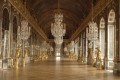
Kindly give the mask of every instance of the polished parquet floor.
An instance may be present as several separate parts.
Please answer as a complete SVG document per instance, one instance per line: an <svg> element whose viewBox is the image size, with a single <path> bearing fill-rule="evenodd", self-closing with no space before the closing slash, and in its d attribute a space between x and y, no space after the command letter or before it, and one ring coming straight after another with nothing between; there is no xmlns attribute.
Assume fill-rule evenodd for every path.
<svg viewBox="0 0 120 80"><path fill-rule="evenodd" d="M62 61L48 60L50 61L38 62L32 63L25 66L27 67L23 68L19 68L18 70L10 70L12 69L5 70L1 70L0 68L0 80L120 80L120 77L114 76L112 72L110 71L104 70L98 71L100 70L96 70L96 68L88 65L82 65L76 62L77 61L61 60Z"/></svg>

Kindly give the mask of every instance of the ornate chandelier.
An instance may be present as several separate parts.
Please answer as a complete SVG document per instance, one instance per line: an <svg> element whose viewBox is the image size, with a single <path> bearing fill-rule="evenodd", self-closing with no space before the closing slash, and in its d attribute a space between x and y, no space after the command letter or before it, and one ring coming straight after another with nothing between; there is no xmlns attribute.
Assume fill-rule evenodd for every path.
<svg viewBox="0 0 120 80"><path fill-rule="evenodd" d="M55 43L58 44L62 44L63 42L63 37L56 37L54 40Z"/></svg>
<svg viewBox="0 0 120 80"><path fill-rule="evenodd" d="M54 18L55 21L52 23L51 24L51 32L54 37L60 37L65 35L66 31L66 25L67 24L63 23L63 14L61 13L55 13Z"/></svg>
<svg viewBox="0 0 120 80"><path fill-rule="evenodd" d="M89 32L87 29L87 34L86 35L87 39L91 41L92 42L99 40L98 39L98 29L97 25L93 20L93 3L92 6L92 21L88 23L89 27ZM93 2L93 1L92 0L92 2Z"/></svg>
<svg viewBox="0 0 120 80"><path fill-rule="evenodd" d="M67 24L63 23L63 15L64 14L60 13L59 4L59 0L58 1L58 9L54 16L54 21L55 22L51 23L51 32L54 37L61 37L65 35L66 31L66 25Z"/></svg>
<svg viewBox="0 0 120 80"><path fill-rule="evenodd" d="M29 38L30 34L30 27L28 25L28 21L24 19L21 21L21 38L24 42L25 41ZM26 0L25 1L25 14L26 12Z"/></svg>
<svg viewBox="0 0 120 80"><path fill-rule="evenodd" d="M26 20L22 20L21 23L21 38L24 42L25 41L29 38L30 34L30 27L28 26L28 22Z"/></svg>
<svg viewBox="0 0 120 80"><path fill-rule="evenodd" d="M89 26L89 31L87 31L87 36L88 40L93 41L97 41L98 39L98 29L97 24L93 21L88 24ZM89 33L88 34L88 32L89 32Z"/></svg>

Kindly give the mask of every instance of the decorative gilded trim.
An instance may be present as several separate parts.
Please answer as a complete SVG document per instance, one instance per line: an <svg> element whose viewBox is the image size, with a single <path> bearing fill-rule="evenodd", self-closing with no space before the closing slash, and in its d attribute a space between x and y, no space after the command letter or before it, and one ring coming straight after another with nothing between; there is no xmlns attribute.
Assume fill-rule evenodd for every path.
<svg viewBox="0 0 120 80"><path fill-rule="evenodd" d="M16 8L17 11L29 22L36 31L37 32L40 34L38 35L42 35L40 36L44 38L42 39L46 39L44 40L48 41L48 39L46 35L43 31L43 30L39 28L41 27L37 24L36 20L32 17L30 13L22 3L20 0L8 0L13 7Z"/></svg>

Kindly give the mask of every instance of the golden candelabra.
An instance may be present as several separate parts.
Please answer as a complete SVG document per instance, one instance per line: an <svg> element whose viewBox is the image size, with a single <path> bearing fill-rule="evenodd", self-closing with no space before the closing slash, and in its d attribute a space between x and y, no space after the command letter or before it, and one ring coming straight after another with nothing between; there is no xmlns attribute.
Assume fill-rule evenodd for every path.
<svg viewBox="0 0 120 80"><path fill-rule="evenodd" d="M81 53L80 56L79 62L82 63L83 63L83 55Z"/></svg>
<svg viewBox="0 0 120 80"><path fill-rule="evenodd" d="M90 61L91 65L94 65L94 60L93 53L93 49L92 48L88 48L90 49Z"/></svg>
<svg viewBox="0 0 120 80"><path fill-rule="evenodd" d="M46 51L43 51L42 56L41 54L42 60L47 60L48 59L48 55Z"/></svg>
<svg viewBox="0 0 120 80"><path fill-rule="evenodd" d="M24 52L22 59L22 67L25 67L25 59L27 55L27 49L25 47Z"/></svg>
<svg viewBox="0 0 120 80"><path fill-rule="evenodd" d="M82 65L83 62L83 58L82 49L83 48L79 47L80 52L78 60Z"/></svg>
<svg viewBox="0 0 120 80"><path fill-rule="evenodd" d="M18 61L20 50L18 47L16 50L16 53L14 61L14 68L16 68L17 70L18 66Z"/></svg>
<svg viewBox="0 0 120 80"><path fill-rule="evenodd" d="M95 48L97 49L97 55L96 59L97 57L97 62L98 66L97 67L98 70L102 70L102 66L101 55L100 57L101 52L99 47Z"/></svg>
<svg viewBox="0 0 120 80"><path fill-rule="evenodd" d="M74 52L70 52L70 54L68 56L70 60L76 59L76 56Z"/></svg>

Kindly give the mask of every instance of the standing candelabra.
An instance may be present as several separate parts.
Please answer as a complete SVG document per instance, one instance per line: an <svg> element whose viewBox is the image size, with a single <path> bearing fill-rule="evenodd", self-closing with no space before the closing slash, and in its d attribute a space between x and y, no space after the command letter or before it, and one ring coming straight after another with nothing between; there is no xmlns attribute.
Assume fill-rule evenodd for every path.
<svg viewBox="0 0 120 80"><path fill-rule="evenodd" d="M22 45L22 65L24 68L25 64L25 56L27 53L25 47L25 42L27 42L28 37L29 39L30 33L30 27L28 26L28 22L26 20L22 20L24 21L21 21L21 30L20 34L21 32Z"/></svg>
<svg viewBox="0 0 120 80"><path fill-rule="evenodd" d="M87 32L86 36L89 41L89 55L88 59L90 60L88 60L89 62L87 63L93 65L94 63L94 54L93 56L95 47L95 42L98 41L98 29L97 24L93 21L89 23L89 31L87 28Z"/></svg>

